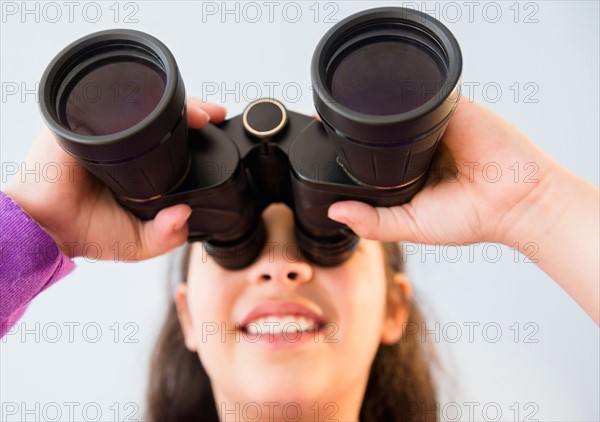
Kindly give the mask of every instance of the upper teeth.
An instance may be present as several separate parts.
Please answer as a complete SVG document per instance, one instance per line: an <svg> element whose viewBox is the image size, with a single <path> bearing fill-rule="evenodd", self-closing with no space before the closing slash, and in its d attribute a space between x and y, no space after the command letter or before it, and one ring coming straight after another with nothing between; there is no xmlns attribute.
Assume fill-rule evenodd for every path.
<svg viewBox="0 0 600 422"><path fill-rule="evenodd" d="M283 332L290 333L294 333L300 331L308 331L316 329L317 325L316 321L306 317L289 315L290 316L271 316L260 318L250 323L245 327L247 332L251 334L278 334Z"/></svg>

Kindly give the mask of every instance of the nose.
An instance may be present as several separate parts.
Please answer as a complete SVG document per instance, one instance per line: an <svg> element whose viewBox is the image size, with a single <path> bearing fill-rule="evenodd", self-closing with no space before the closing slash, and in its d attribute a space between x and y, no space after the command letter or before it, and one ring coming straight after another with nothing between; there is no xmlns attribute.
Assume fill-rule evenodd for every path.
<svg viewBox="0 0 600 422"><path fill-rule="evenodd" d="M305 283L311 281L313 276L313 267L301 258L280 248L276 248L266 252L249 268L249 280L252 284L273 283L283 283L292 285Z"/></svg>

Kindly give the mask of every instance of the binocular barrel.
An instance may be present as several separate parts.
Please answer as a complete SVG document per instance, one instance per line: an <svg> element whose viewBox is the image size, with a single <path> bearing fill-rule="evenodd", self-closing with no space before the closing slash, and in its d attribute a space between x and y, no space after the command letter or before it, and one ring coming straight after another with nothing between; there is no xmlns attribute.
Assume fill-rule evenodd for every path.
<svg viewBox="0 0 600 422"><path fill-rule="evenodd" d="M432 158L459 99L462 58L457 41L446 27L430 16L411 9L388 7L362 11L343 20L327 31L315 50L311 66L314 102L321 121L290 111L276 99L261 99L250 103L242 114L217 125L209 124L201 130L188 129L185 87L173 55L161 41L143 32L120 29L98 32L79 39L62 50L47 67L40 84L40 106L43 118L62 148L105 184L123 206L142 219L152 219L161 209L179 203L189 204L193 211L188 223L190 241L202 241L208 253L224 268L239 269L248 266L262 253L267 237L261 214L270 203L284 202L294 211L298 255L320 266L339 265L351 256L359 239L347 227L327 218L327 208L336 201L354 199L376 206L393 206L407 202L423 187Z"/></svg>

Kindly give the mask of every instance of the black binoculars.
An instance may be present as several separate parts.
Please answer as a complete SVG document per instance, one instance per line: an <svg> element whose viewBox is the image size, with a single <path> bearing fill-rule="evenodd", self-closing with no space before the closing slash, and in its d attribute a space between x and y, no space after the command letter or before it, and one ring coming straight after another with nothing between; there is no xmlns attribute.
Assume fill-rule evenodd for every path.
<svg viewBox="0 0 600 422"><path fill-rule="evenodd" d="M189 241L202 241L208 253L223 267L234 270L249 266L263 250L267 237L261 213L270 203L283 202L294 212L296 243L303 257L320 266L336 266L351 256L359 239L349 228L326 217L330 204L343 200L359 200L375 206L389 207L407 202L423 187L433 155L459 99L462 59L459 45L450 31L433 17L411 9L387 7L362 11L339 22L327 32L316 47L311 66L314 101L320 120L287 110L282 103L272 98L258 99L247 106L242 115L198 130L187 128L185 87L174 57L161 41L143 32L121 29L102 31L84 37L67 46L50 62L39 84L42 116L62 147L110 189L123 207L142 219L152 219L162 208L186 202L194 210L188 221Z"/></svg>

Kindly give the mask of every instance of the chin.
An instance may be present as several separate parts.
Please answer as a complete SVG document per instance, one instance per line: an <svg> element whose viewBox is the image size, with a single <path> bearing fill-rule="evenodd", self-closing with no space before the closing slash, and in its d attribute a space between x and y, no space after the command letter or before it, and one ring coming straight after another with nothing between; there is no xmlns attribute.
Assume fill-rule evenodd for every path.
<svg viewBox="0 0 600 422"><path fill-rule="evenodd" d="M278 368L266 368L262 371L257 368L253 368L252 372L246 374L238 379L243 379L247 382L241 386L244 391L244 395L248 401L260 403L270 402L283 403L282 404L293 402L303 406L303 404L310 405L317 401L322 401L328 389L327 382L321 376L331 374L331 370L325 374L315 368L312 371L304 370L299 374L293 367L287 369L283 366Z"/></svg>

